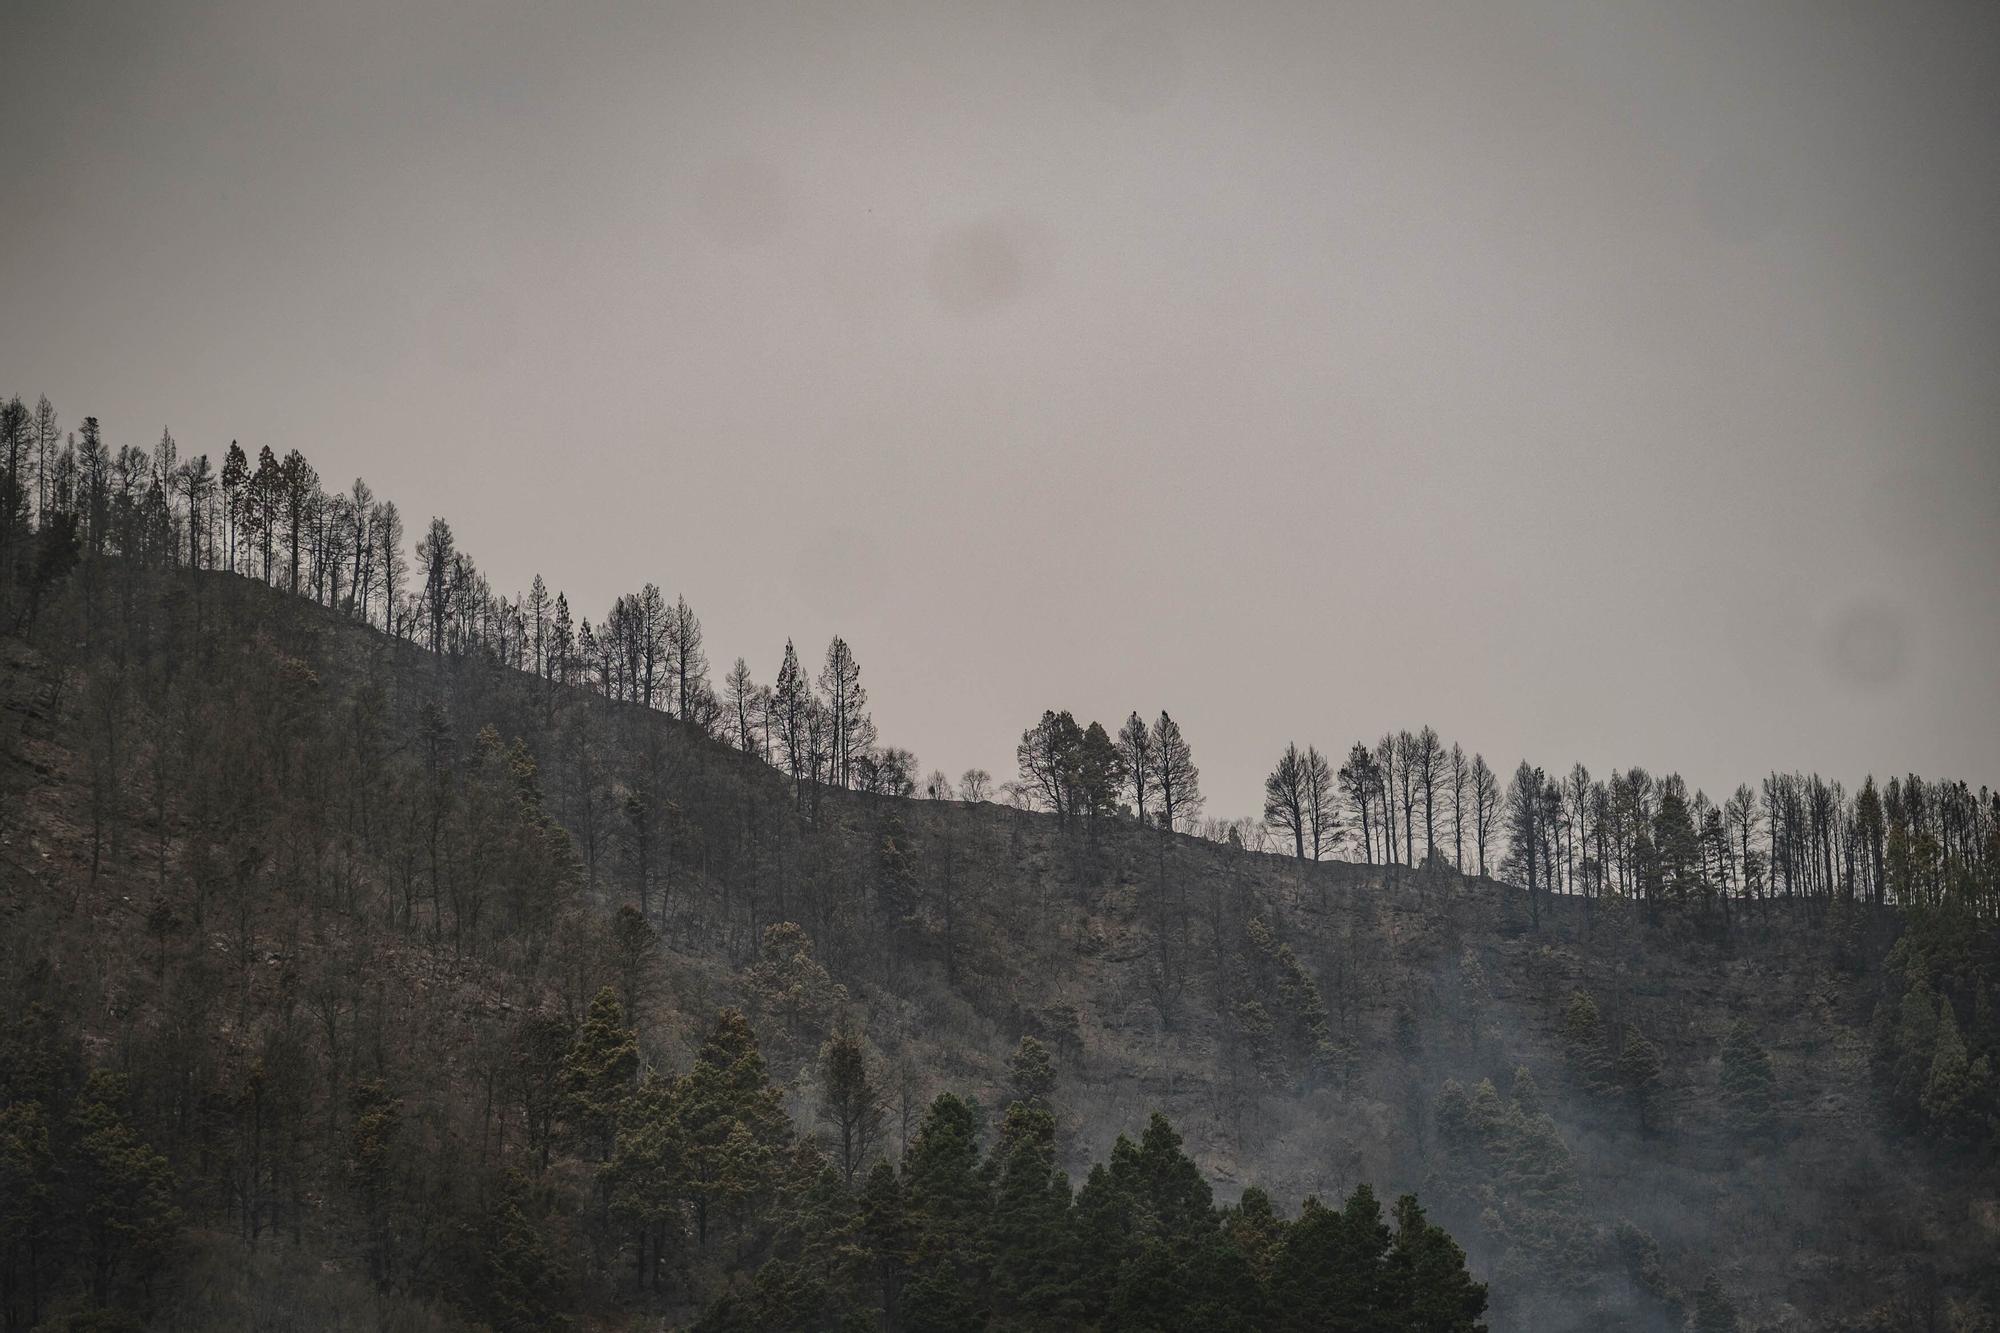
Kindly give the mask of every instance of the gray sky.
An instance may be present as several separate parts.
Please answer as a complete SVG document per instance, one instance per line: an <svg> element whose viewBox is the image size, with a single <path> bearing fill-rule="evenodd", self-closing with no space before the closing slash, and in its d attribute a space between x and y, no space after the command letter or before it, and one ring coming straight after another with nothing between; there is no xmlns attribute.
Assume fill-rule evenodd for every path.
<svg viewBox="0 0 2000 1333"><path fill-rule="evenodd" d="M836 630L855 644L883 734L930 766L1012 773L1012 742L1050 704L1106 721L1170 708L1193 740L1214 814L1254 810L1262 774L1288 738L1329 749L1425 720L1493 760L1679 770L1714 793L1776 767L2000 777L2000 19L1991 7L1913 4L849 5L105 5L11 4L0 98L0 391L49 394L68 425L95 413L114 444L151 442L167 424L186 451L299 447L334 485L360 472L417 527L442 512L498 587L523 587L538 568L587 615L649 578L696 605L719 673L739 651L767 681L788 633L815 659Z"/></svg>

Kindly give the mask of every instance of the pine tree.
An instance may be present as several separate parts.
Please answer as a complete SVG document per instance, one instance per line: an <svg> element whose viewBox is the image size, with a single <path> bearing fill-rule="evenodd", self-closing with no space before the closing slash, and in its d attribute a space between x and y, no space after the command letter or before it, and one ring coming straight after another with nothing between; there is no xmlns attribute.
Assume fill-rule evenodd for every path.
<svg viewBox="0 0 2000 1333"><path fill-rule="evenodd" d="M1396 1228L1392 1261L1397 1270L1397 1284L1405 1321L1400 1327L1411 1333L1485 1333L1486 1326L1480 1319L1488 1304L1487 1286L1472 1279L1462 1248L1442 1229L1430 1223L1413 1195L1400 1196L1395 1207Z"/></svg>
<svg viewBox="0 0 2000 1333"><path fill-rule="evenodd" d="M779 922L764 929L758 961L744 972L744 988L754 1002L775 1050L817 1051L849 994L814 956L811 938L794 922Z"/></svg>
<svg viewBox="0 0 2000 1333"><path fill-rule="evenodd" d="M889 1325L897 1325L899 1297L913 1254L913 1239L904 1201L902 1187L894 1168L885 1160L878 1160L865 1182L860 1201L860 1237L871 1255L880 1302Z"/></svg>
<svg viewBox="0 0 2000 1333"><path fill-rule="evenodd" d="M640 1287L656 1287L666 1255L679 1247L686 1154L676 1107L674 1081L652 1070L620 1107L614 1151L604 1170L610 1214L632 1234L636 1253L635 1274Z"/></svg>
<svg viewBox="0 0 2000 1333"><path fill-rule="evenodd" d="M1047 1047L1033 1036L1023 1036L1009 1062L1010 1082L1014 1102L1036 1110L1047 1112L1052 1110L1052 1096L1056 1082L1056 1073Z"/></svg>
<svg viewBox="0 0 2000 1333"><path fill-rule="evenodd" d="M625 1011L636 1016L642 1003L650 997L654 984L652 975L658 952L658 937L639 909L628 903L621 906L613 915L610 931L610 960Z"/></svg>
<svg viewBox="0 0 2000 1333"><path fill-rule="evenodd" d="M786 769L793 778L795 804L799 798L804 782L811 778L807 725L811 692L792 641L788 638L774 688L772 702L773 714Z"/></svg>
<svg viewBox="0 0 2000 1333"><path fill-rule="evenodd" d="M515 1028L510 1041L509 1085L523 1118L526 1145L535 1158L536 1171L546 1169L562 1111L564 1062L574 1036L571 1025L556 1015L532 1010Z"/></svg>
<svg viewBox="0 0 2000 1333"><path fill-rule="evenodd" d="M1186 829L1192 824L1205 802L1199 786L1199 771L1192 758L1191 748L1176 721L1163 710L1152 729L1152 743L1155 783L1158 794L1161 826L1170 831Z"/></svg>
<svg viewBox="0 0 2000 1333"><path fill-rule="evenodd" d="M497 1333L545 1333L569 1328L567 1281L559 1258L526 1213L530 1188L518 1172L508 1171L487 1214L479 1260L466 1294L469 1305L482 1311Z"/></svg>
<svg viewBox="0 0 2000 1333"><path fill-rule="evenodd" d="M563 1061L559 1080L560 1116L579 1152L594 1161L605 1161L613 1146L619 1113L637 1075L639 1061L636 1031L625 1024L625 1012L614 989L608 986L598 991Z"/></svg>
<svg viewBox="0 0 2000 1333"><path fill-rule="evenodd" d="M1970 1061L1950 999L1941 997L1931 1063L1919 1102L1929 1121L1956 1141L1980 1141L1993 1129L1986 1112L1992 1081L1989 1058L1983 1055Z"/></svg>
<svg viewBox="0 0 2000 1333"><path fill-rule="evenodd" d="M1345 1328L1361 1333L1391 1333L1383 1261L1391 1240L1373 1195L1363 1185L1340 1211L1331 1210L1310 1196L1288 1228L1271 1280L1272 1295L1283 1329L1304 1333L1323 1327L1326 1316L1337 1311Z"/></svg>
<svg viewBox="0 0 2000 1333"><path fill-rule="evenodd" d="M1142 825L1148 822L1150 801L1156 790L1155 763L1151 733L1137 712L1133 711L1121 728L1117 740L1127 787L1132 799L1134 812Z"/></svg>
<svg viewBox="0 0 2000 1333"><path fill-rule="evenodd" d="M1769 1135L1774 1123L1774 1079L1769 1056L1756 1040L1754 1031L1746 1020L1739 1019L1729 1030L1721 1051L1721 1098L1726 1118L1733 1132L1744 1138L1755 1139Z"/></svg>
<svg viewBox="0 0 2000 1333"><path fill-rule="evenodd" d="M1076 1256L1075 1295L1085 1320L1102 1320L1108 1312L1123 1267L1137 1245L1137 1206L1129 1187L1130 1165L1137 1147L1121 1133L1111 1152L1111 1165L1094 1164L1076 1196L1071 1216L1070 1241Z"/></svg>
<svg viewBox="0 0 2000 1333"><path fill-rule="evenodd" d="M1192 1240L1215 1225L1210 1185L1183 1150L1182 1139L1163 1114L1153 1113L1130 1164L1127 1189L1140 1207L1140 1230L1171 1244Z"/></svg>
<svg viewBox="0 0 2000 1333"><path fill-rule="evenodd" d="M1082 733L1076 757L1076 801L1079 811L1092 823L1116 812L1119 796L1125 784L1124 760L1118 747L1100 723L1093 721Z"/></svg>
<svg viewBox="0 0 2000 1333"><path fill-rule="evenodd" d="M1341 788L1360 820L1363 857L1364 863L1373 864L1376 855L1373 831L1373 804L1379 776L1373 755L1363 743L1357 742L1351 747L1346 761L1339 770L1337 775Z"/></svg>
<svg viewBox="0 0 2000 1333"><path fill-rule="evenodd" d="M56 1248L58 1182L48 1119L42 1104L31 1099L0 1105L0 1319L9 1327L33 1327L39 1323L45 1290L45 1271Z"/></svg>
<svg viewBox="0 0 2000 1333"><path fill-rule="evenodd" d="M1639 1112L1642 1127L1650 1127L1650 1114L1663 1072L1662 1060L1658 1049L1633 1025L1628 1024L1613 1069L1614 1076Z"/></svg>
<svg viewBox="0 0 2000 1333"><path fill-rule="evenodd" d="M972 1107L952 1093L939 1094L928 1110L905 1158L903 1173L904 1192L920 1267L928 1271L939 1256L948 1256L971 1269L979 1267L981 1250L980 1223L987 1210L987 1190L979 1169L976 1123Z"/></svg>
<svg viewBox="0 0 2000 1333"><path fill-rule="evenodd" d="M861 1037L846 1026L837 1029L822 1048L820 1059L821 1097L819 1115L833 1132L836 1159L844 1181L851 1187L856 1174L876 1148L883 1125L883 1095L871 1073Z"/></svg>
<svg viewBox="0 0 2000 1333"><path fill-rule="evenodd" d="M146 1284L163 1263L180 1229L183 1217L175 1201L177 1181L165 1158L146 1144L126 1117L126 1085L123 1077L99 1070L93 1073L71 1109L69 1130L74 1142L67 1171L70 1215L78 1222L89 1268L93 1298L99 1306L110 1305L121 1278Z"/></svg>
<svg viewBox="0 0 2000 1333"><path fill-rule="evenodd" d="M349 1137L348 1175L360 1205L363 1224L365 1257L370 1277L379 1285L387 1282L389 1275L390 1228L389 1205L392 1194L395 1149L400 1122L400 1104L379 1078L359 1081L351 1092L353 1116Z"/></svg>
<svg viewBox="0 0 2000 1333"><path fill-rule="evenodd" d="M859 665L845 640L837 635L830 642L818 683L828 714L830 734L831 783L841 787L853 787L857 762L867 755L872 729L865 710L867 695L861 681Z"/></svg>
<svg viewBox="0 0 2000 1333"><path fill-rule="evenodd" d="M901 1328L907 1333L982 1333L988 1322L959 1266L946 1256L934 1255L918 1269L903 1295Z"/></svg>
<svg viewBox="0 0 2000 1333"><path fill-rule="evenodd" d="M1589 1088L1601 1087L1605 1078L1607 1062L1604 1035L1598 1008L1592 996L1583 990L1573 992L1565 1012L1562 1034L1564 1049L1571 1066L1582 1083Z"/></svg>
<svg viewBox="0 0 2000 1333"><path fill-rule="evenodd" d="M1070 1311L1074 1282L1074 1257L1064 1235L1071 1202L1068 1180L1055 1165L1055 1125L1047 1109L1018 1100L1010 1106L985 1174L995 1181L993 1207L986 1240L993 1258L992 1283L1000 1313L1046 1327L1059 1321Z"/></svg>
<svg viewBox="0 0 2000 1333"><path fill-rule="evenodd" d="M775 1186L793 1135L775 1088L771 1086L754 1033L740 1011L725 1009L676 1089L675 1103L686 1163L687 1193L695 1208L697 1239L705 1245L717 1214L736 1210L767 1194Z"/></svg>
<svg viewBox="0 0 2000 1333"><path fill-rule="evenodd" d="M1740 1323L1733 1305L1727 1298L1717 1278L1710 1273L1697 1293L1690 1323L1691 1333L1738 1333Z"/></svg>

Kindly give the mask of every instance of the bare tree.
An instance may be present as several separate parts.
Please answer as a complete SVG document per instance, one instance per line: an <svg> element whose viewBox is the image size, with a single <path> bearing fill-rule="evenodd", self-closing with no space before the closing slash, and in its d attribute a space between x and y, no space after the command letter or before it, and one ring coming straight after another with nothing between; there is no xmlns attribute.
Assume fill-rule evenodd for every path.
<svg viewBox="0 0 2000 1333"><path fill-rule="evenodd" d="M1471 768L1471 784L1474 818L1474 832L1478 874L1482 879L1487 876L1487 849L1498 811L1499 797L1497 778L1480 754L1474 754Z"/></svg>
<svg viewBox="0 0 2000 1333"><path fill-rule="evenodd" d="M418 543L417 554L424 567L423 603L429 628L429 645L434 654L444 652L445 619L452 595L451 583L454 566L454 540L451 528L444 519L434 516L424 539Z"/></svg>
<svg viewBox="0 0 2000 1333"><path fill-rule="evenodd" d="M1303 860L1306 856L1306 830L1307 820L1304 770L1306 762L1294 743L1290 743L1265 781L1263 820L1268 827L1290 833L1294 844L1296 858Z"/></svg>
<svg viewBox="0 0 2000 1333"><path fill-rule="evenodd" d="M1518 767L1508 787L1504 810L1509 842L1509 859L1515 876L1522 882L1528 893L1533 924L1539 926L1540 893L1548 880L1545 847L1547 832L1544 793L1546 781L1543 771L1530 765L1524 760Z"/></svg>
<svg viewBox="0 0 2000 1333"><path fill-rule="evenodd" d="M378 569L376 577L383 594L383 628L393 638L398 636L397 614L403 577L407 568L402 554L403 524L394 501L383 501L376 509L371 520L371 531L378 553Z"/></svg>
<svg viewBox="0 0 2000 1333"><path fill-rule="evenodd" d="M347 549L350 553L351 571L348 613L359 614L365 622L368 615L368 598L374 553L370 524L375 511L374 493L362 478L357 476L349 493L347 515L350 528L346 536Z"/></svg>
<svg viewBox="0 0 2000 1333"><path fill-rule="evenodd" d="M1123 763L1127 790L1131 793L1136 814L1142 824L1147 823L1148 799L1155 787L1155 760L1152 737L1143 719L1133 710L1119 733L1116 743Z"/></svg>
<svg viewBox="0 0 2000 1333"><path fill-rule="evenodd" d="M1454 867L1461 875L1464 869L1463 844L1465 798L1470 777L1469 759L1456 741L1451 748L1447 763L1447 781L1451 797L1452 828L1454 851Z"/></svg>
<svg viewBox="0 0 2000 1333"><path fill-rule="evenodd" d="M1383 832L1384 864L1397 864L1401 858L1398 848L1393 792L1398 761L1396 739L1393 733L1385 733L1377 743L1374 754L1375 794Z"/></svg>
<svg viewBox="0 0 2000 1333"><path fill-rule="evenodd" d="M1313 859L1319 860L1332 850L1338 835L1339 825L1336 785L1329 761L1315 747L1309 746L1304 758L1303 772L1308 839Z"/></svg>
<svg viewBox="0 0 2000 1333"><path fill-rule="evenodd" d="M772 711L787 769L793 778L795 802L808 775L809 749L806 726L811 695L792 641L788 638L773 694Z"/></svg>
<svg viewBox="0 0 2000 1333"><path fill-rule="evenodd" d="M60 436L57 413L47 396L41 395L36 405L32 433L35 450L37 481L37 523L45 523L50 509L51 499L50 485L54 472L57 446Z"/></svg>
<svg viewBox="0 0 2000 1333"><path fill-rule="evenodd" d="M708 663L704 652L702 626L685 599L677 596L676 603L667 616L666 645L675 692L675 715L685 721L699 722L698 714L701 697L708 688Z"/></svg>
<svg viewBox="0 0 2000 1333"><path fill-rule="evenodd" d="M1372 834L1373 804L1378 783L1378 772L1374 759L1365 744L1357 741L1351 748L1346 762L1338 771L1338 780L1359 817L1364 864L1374 864L1374 839Z"/></svg>
<svg viewBox="0 0 2000 1333"><path fill-rule="evenodd" d="M1572 890L1581 880L1584 891L1589 892L1587 869L1590 863L1589 810L1593 783L1588 769L1580 762L1574 764L1562 788L1566 845L1569 863L1568 870Z"/></svg>
<svg viewBox="0 0 2000 1333"><path fill-rule="evenodd" d="M1417 864L1414 846L1414 811L1416 799L1415 772L1418 748L1416 738L1407 729L1397 733L1393 743L1395 762L1394 776L1403 824L1403 857L1410 866Z"/></svg>
<svg viewBox="0 0 2000 1333"><path fill-rule="evenodd" d="M298 450L291 450L286 457L281 468L281 501L288 542L289 591L295 596L299 594L301 583L301 553L305 537L315 516L320 496L318 474Z"/></svg>
<svg viewBox="0 0 2000 1333"><path fill-rule="evenodd" d="M1418 733L1413 746L1413 761L1414 779L1422 801L1426 838L1426 861L1434 859L1436 854L1435 811L1438 788L1444 777L1444 751L1437 733L1430 725L1424 725Z"/></svg>
<svg viewBox="0 0 2000 1333"><path fill-rule="evenodd" d="M188 562L191 569L201 568L200 543L203 530L202 519L209 498L215 487L215 477L206 454L191 459L177 469L176 478L179 490L188 507Z"/></svg>
<svg viewBox="0 0 2000 1333"><path fill-rule="evenodd" d="M820 1052L822 1097L818 1115L833 1132L833 1143L843 1175L850 1187L858 1169L867 1161L882 1131L884 1099L859 1036L843 1023L829 1038Z"/></svg>

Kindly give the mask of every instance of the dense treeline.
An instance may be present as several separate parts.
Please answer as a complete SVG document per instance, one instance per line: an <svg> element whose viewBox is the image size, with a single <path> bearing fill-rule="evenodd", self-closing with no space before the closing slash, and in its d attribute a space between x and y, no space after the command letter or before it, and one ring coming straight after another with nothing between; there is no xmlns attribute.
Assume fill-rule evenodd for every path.
<svg viewBox="0 0 2000 1333"><path fill-rule="evenodd" d="M1387 880L1425 895L1452 865L1518 883L1532 923L1555 892L1603 913L1758 946L1767 915L1835 935L1875 916L1908 921L1876 1008L1874 1064L1886 1104L1963 1163L1989 1164L1996 1146L1992 806L1988 794L1908 779L1844 796L1834 784L1776 777L1720 843L1698 792L1636 772L1559 787L1526 765L1505 788L1482 760L1418 736L1353 748L1337 771L1311 746L1284 756L1273 823L1205 823L1193 752L1168 714L1108 730L1053 711L1022 737L1016 803L1049 808L1066 859L1030 891L994 869L1027 842L1025 816L939 820L885 794L980 800L1000 793L976 770L955 785L876 742L853 654L837 640L815 674L789 649L768 691L738 661L714 694L696 620L651 588L619 600L601 624L570 626L562 597L495 598L436 523L400 571L368 497L370 541L321 542L317 490L283 491L287 460L233 513L221 490L161 484L184 468L166 445L111 466L95 425L74 462L7 472L6 617L34 643L46 689L21 724L74 742L80 871L9 920L0 963L10 1014L115 1016L50 1038L70 1062L3 1140L47 1188L21 1192L67 1217L89 1216L86 1122L112 1124L102 1160L129 1170L102 1290L132 1304L172 1294L144 1236L153 1216L183 1253L217 1228L265 1256L320 1246L356 1256L369 1291L502 1319L488 1299L661 1310L728 1295L709 1317L762 1308L822 1261L852 1251L834 1195L831 1232L797 1219L826 1170L790 1177L756 1232L723 1205L704 1239L701 1192L675 1194L664 1231L617 1203L620 1132L651 1114L654 1167L628 1133L630 1179L686 1161L681 1088L701 1061L673 1018L659 955L669 947L725 960L750 1004L763 1057L784 1066L793 1122L820 1111L845 1007L963 996L1009 1036L1030 1030L1074 1060L1077 1013L988 990L1004 940L974 898L1014 933L1093 907L1101 878L1120 875L1147 930L1144 969L1167 1030L1202 1003L1219 1015L1218 1080L1234 1117L1263 1089L1343 1089L1361 1049L1371 973L1361 937L1312 953L1286 916L1176 862L1176 832L1258 845L1275 829L1291 852L1437 871ZM1522 1087L1494 1103L1473 1080L1467 1117L1449 1087L1411 1125L1450 1150L1426 1196L1461 1237L1484 1231L1510 1283L1559 1282L1624 1237L1594 1234L1553 1263L1537 1229L1578 1207ZM945 1081L863 1048L856 1063L888 1085L890 1126L869 1130L865 1096L821 1115L821 1152L864 1209L873 1151L903 1163ZM1578 1049L1577 1085L1657 1133L1668 1085L1687 1082L1628 1009ZM561 1069L608 984L638 1053L623 1091L588 1116L560 1098ZM61 1248L7 1254L70 1302L90 1298L97 1261L70 1235ZM86 955L59 959L100 876L130 897ZM1751 1038L1723 1050L1724 1072L1754 1127L1763 1052ZM979 1316L1022 1318L987 1302L1009 1281L985 1266L958 1275ZM974 1111L982 1178L1007 1129ZM1642 1235L1629 1242L1632 1270L1665 1291ZM420 1303L380 1322L441 1317Z"/></svg>
<svg viewBox="0 0 2000 1333"><path fill-rule="evenodd" d="M1726 912L1739 905L1865 903L1876 906L1960 904L1978 920L2000 920L2000 792L1910 775L1881 784L1867 776L1853 792L1818 775L1772 773L1755 789L1744 783L1719 804L1675 774L1657 777L1637 767L1596 779L1580 762L1558 779L1523 761L1503 788L1483 756L1449 746L1429 727L1384 736L1373 748L1357 741L1336 773L1316 747L1288 746L1266 781L1262 828L1282 836L1297 858L1317 860L1350 850L1364 862L1419 867L1436 862L1485 878L1490 869L1527 891L1537 911L1542 894L1558 893L1594 901L1617 899ZM1255 840L1247 821L1227 832L1237 841Z"/></svg>
<svg viewBox="0 0 2000 1333"><path fill-rule="evenodd" d="M951 954L952 861L925 856L870 788L874 751L856 669L838 641L812 700L790 656L779 682L827 720L816 768L776 729L780 771L723 759L685 620L649 666L650 594L626 600L607 622L643 628L581 677L532 670L533 636L480 628L498 614L434 526L417 553L457 594L403 599L318 543L310 501L274 489L217 510L174 508L156 479L179 470L165 447L103 489L94 446L65 481L63 453L40 522L10 524L9 611L38 652L9 753L52 756L20 796L74 794L77 823L15 824L67 853L41 869L11 861L0 966L0 1316L8 1327L294 1321L353 1304L377 1327L553 1328L570 1313L696 1312L713 1328L1221 1327L1320 1327L1336 1307L1472 1330L1486 1301L1456 1246L1406 1198L1387 1220L1369 1192L1285 1220L1259 1196L1222 1210L1162 1119L1070 1193L1051 1107L1057 1061L1030 1040L1017 1061L1017 1095L996 1124L970 1102L905 1066L895 1071L895 1139L887 1069L849 1024L857 1009L818 955L861 977ZM727 1009L692 1051L679 1051L665 939L718 943L745 963L736 978L820 1114L819 1135L798 1129L747 1017ZM293 1309L256 1276L235 1306L214 1295L219 1267L267 1275L291 1253L341 1255ZM360 620L384 606L381 638L330 635L326 611ZM675 719L612 727L633 704Z"/></svg>
<svg viewBox="0 0 2000 1333"><path fill-rule="evenodd" d="M1538 901L1545 892L1727 910L1733 903L1864 901L1879 905L1963 901L1982 919L2000 919L2000 792L1912 775L1847 787L1817 775L1774 773L1717 801L1680 779L1634 767L1597 778L1580 762L1558 776L1523 761L1503 785L1486 760L1424 727L1354 744L1337 770L1317 747L1289 745L1266 782L1262 819L1202 823L1198 774L1185 738L1166 712L1149 728L1135 712L1117 734L1051 710L1022 737L1014 799L1086 821L1117 813L1259 847L1274 832L1303 860L1357 853L1362 862L1416 866L1444 858L1459 873L1497 871ZM968 770L955 790L941 772L924 779L907 749L879 747L854 651L837 636L812 676L789 641L772 685L758 685L739 657L716 694L699 620L683 596L670 603L654 583L619 598L595 626L536 576L527 593L498 596L442 518L432 519L407 562L401 513L361 480L330 494L301 453L249 455L233 441L218 471L203 454L183 461L169 431L151 449L110 447L95 417L66 439L46 396L32 410L17 396L0 407L0 570L16 617L33 614L36 592L81 552L248 574L446 654L481 651L552 686L582 684L606 697L660 709L785 769L801 800L823 785L903 795L987 797L990 777Z"/></svg>
<svg viewBox="0 0 2000 1333"><path fill-rule="evenodd" d="M575 617L564 592L551 594L539 573L524 593L498 594L443 518L433 517L408 552L402 513L358 477L348 489L327 491L316 468L296 449L281 459L265 446L254 461L232 441L218 470L204 453L185 460L168 430L151 449L111 446L95 417L64 438L55 409L44 396L32 412L17 396L0 406L0 579L11 623L33 619L41 591L81 556L117 555L140 564L233 572L301 596L444 656L478 653L557 688L579 685L611 699L659 709L786 770L804 793L822 784L909 796L920 779L908 750L878 745L858 662L845 640L835 636L817 673L810 672L788 641L773 685L757 685L740 657L726 674L720 696L712 682L701 622L683 596L669 602L655 583L619 597L597 623Z"/></svg>

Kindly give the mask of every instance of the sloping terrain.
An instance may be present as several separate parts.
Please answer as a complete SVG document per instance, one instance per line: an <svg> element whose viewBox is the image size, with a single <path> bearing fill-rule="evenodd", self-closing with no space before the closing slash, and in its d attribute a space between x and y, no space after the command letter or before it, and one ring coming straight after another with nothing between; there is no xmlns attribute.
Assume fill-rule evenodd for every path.
<svg viewBox="0 0 2000 1333"><path fill-rule="evenodd" d="M476 658L438 658L237 578L140 577L92 614L70 605L0 648L0 903L3 994L68 1016L78 1065L130 1071L169 1161L237 1144L229 1197L205 1199L179 1307L224 1324L255 1300L267 1325L322 1326L370 1289L368 1203L353 1181L358 1087L376 1077L402 1089L413 1142L400 1233L449 1232L473 1178L532 1150L532 1110L513 1093L513 1034L533 1011L579 1019L601 985L628 997L647 1064L681 1070L721 1006L747 1010L798 1124L813 1123L819 1046L844 1016L863 1028L886 1087L892 1153L940 1089L1004 1105L1010 1052L1031 1033L1056 1052L1059 1141L1075 1171L1164 1111L1225 1199L1254 1182L1290 1211L1304 1195L1417 1191L1492 1284L1493 1329L1679 1328L1705 1286L1734 1304L1748 1327L1942 1327L1991 1280L2000 1213L1991 1169L1947 1161L1893 1129L1875 1092L1870 1033L1898 920L1859 914L1649 918L1628 903L1526 902L1516 889L1449 873L1296 862L1108 819L1093 824L1003 807L813 791L663 715L557 688ZM448 1274L414 1272L377 1303L383 1326L441 1326ZM223 1276L251 1244L270 1276L233 1296ZM634 945L607 924L620 906L639 908L656 942ZM1769 1067L1768 1089L1746 1094L1732 1071ZM427 1264L454 1252L399 1236ZM550 828L520 817L522 789Z"/></svg>

